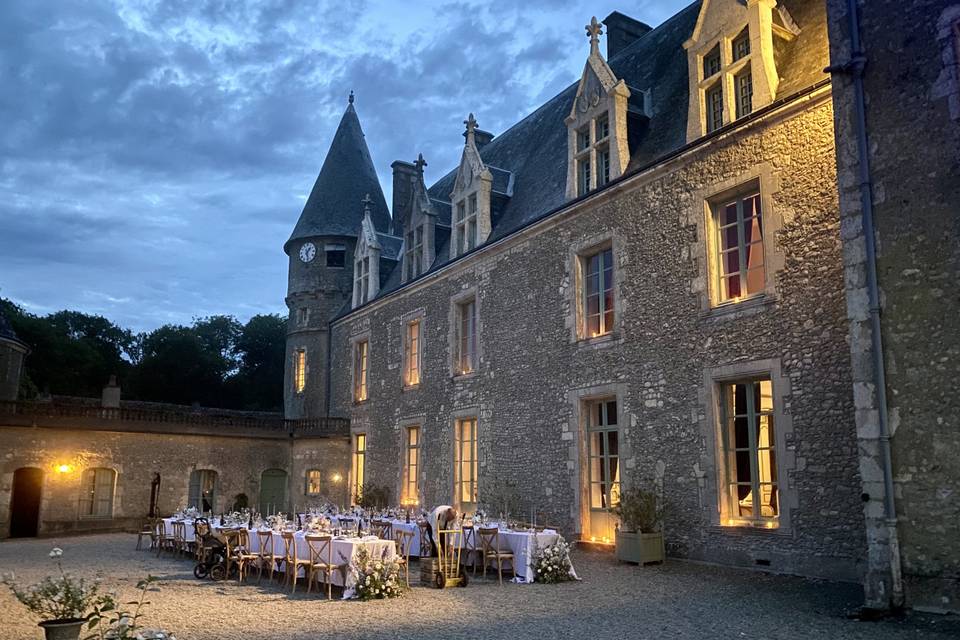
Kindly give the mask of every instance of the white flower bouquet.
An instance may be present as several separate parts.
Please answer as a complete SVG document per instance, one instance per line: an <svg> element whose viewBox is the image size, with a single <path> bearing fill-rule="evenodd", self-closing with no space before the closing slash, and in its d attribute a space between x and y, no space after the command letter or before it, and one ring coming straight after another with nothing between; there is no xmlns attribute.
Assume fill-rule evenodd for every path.
<svg viewBox="0 0 960 640"><path fill-rule="evenodd" d="M361 547L351 563L350 569L356 582L355 591L355 597L363 601L398 597L402 595L405 588L400 578L401 567L396 558L387 559L383 557L377 558L372 556L365 547Z"/></svg>
<svg viewBox="0 0 960 640"><path fill-rule="evenodd" d="M572 571L572 564L569 557L570 547L563 537L559 536L557 542L539 549L536 553L533 560L533 567L535 571L534 578L535 582L548 583L555 583L573 580Z"/></svg>

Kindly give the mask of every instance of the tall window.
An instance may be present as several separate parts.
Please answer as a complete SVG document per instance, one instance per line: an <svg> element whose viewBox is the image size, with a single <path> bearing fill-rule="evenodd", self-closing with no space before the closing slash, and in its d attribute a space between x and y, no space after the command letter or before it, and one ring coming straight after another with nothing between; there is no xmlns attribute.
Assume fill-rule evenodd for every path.
<svg viewBox="0 0 960 640"><path fill-rule="evenodd" d="M196 508L202 512L206 513L214 511L216 503L216 487L217 475L216 471L205 469L192 471L190 477L188 502L188 506Z"/></svg>
<svg viewBox="0 0 960 640"><path fill-rule="evenodd" d="M321 490L321 471L318 469L309 469L306 474L306 484L305 493L309 496L315 496L320 494Z"/></svg>
<svg viewBox="0 0 960 640"><path fill-rule="evenodd" d="M354 400L359 403L368 399L368 340L363 340L355 343L354 350Z"/></svg>
<svg viewBox="0 0 960 640"><path fill-rule="evenodd" d="M420 444L419 440L420 432L419 426L406 427L405 434L402 486L402 498L404 502L411 503L419 499L419 454Z"/></svg>
<svg viewBox="0 0 960 640"><path fill-rule="evenodd" d="M406 235L406 255L407 273L406 278L411 279L417 277L421 272L423 257L423 226L421 225L408 231Z"/></svg>
<svg viewBox="0 0 960 640"><path fill-rule="evenodd" d="M723 126L723 97L722 82L718 82L705 92L707 134L716 130Z"/></svg>
<svg viewBox="0 0 960 640"><path fill-rule="evenodd" d="M591 509L605 510L619 503L620 493L619 434L617 411L617 403L614 398L594 402L589 405L588 441L590 501Z"/></svg>
<svg viewBox="0 0 960 640"><path fill-rule="evenodd" d="M717 208L716 216L719 287L719 302L733 301L762 292L765 286L763 227L760 192L751 192L749 195L725 202Z"/></svg>
<svg viewBox="0 0 960 640"><path fill-rule="evenodd" d="M465 507L474 507L477 501L477 478L478 472L477 449L477 418L466 418L456 420L455 429L455 500L460 507L462 512Z"/></svg>
<svg viewBox="0 0 960 640"><path fill-rule="evenodd" d="M750 53L750 45L749 32L748 28L746 28L732 41L732 60L735 62L747 57Z"/></svg>
<svg viewBox="0 0 960 640"><path fill-rule="evenodd" d="M752 111L752 100L753 92L752 77L749 64L744 70L735 76L734 81L736 96L736 114L737 118L750 114Z"/></svg>
<svg viewBox="0 0 960 640"><path fill-rule="evenodd" d="M418 319L407 322L404 346L404 382L405 386L414 386L420 384L421 356L420 342L421 336L421 321Z"/></svg>
<svg viewBox="0 0 960 640"><path fill-rule="evenodd" d="M355 271L355 288L359 293L358 304L363 304L367 302L369 298L369 284L370 258L366 256L357 260Z"/></svg>
<svg viewBox="0 0 960 640"><path fill-rule="evenodd" d="M590 191L591 185L591 166L589 152L587 152L581 157L577 159L577 164L578 178L577 182L578 186L578 195L583 195Z"/></svg>
<svg viewBox="0 0 960 640"><path fill-rule="evenodd" d="M458 255L462 254L476 246L478 202L477 193L472 193L456 205L456 216L454 232L454 240Z"/></svg>
<svg viewBox="0 0 960 640"><path fill-rule="evenodd" d="M612 331L614 322L614 295L613 256L612 248L608 247L591 254L582 257L582 267L584 275L583 298L581 303L584 322L584 338L592 338L608 334Z"/></svg>
<svg viewBox="0 0 960 640"><path fill-rule="evenodd" d="M702 58L702 77L699 82L705 112L704 117L707 134L715 131L731 120L746 116L752 112L753 91L749 29L745 27L728 45L723 41L716 43Z"/></svg>
<svg viewBox="0 0 960 640"><path fill-rule="evenodd" d="M365 480L365 466L366 438L366 434L356 434L354 437L354 449L352 459L352 476L353 482L352 493L354 501L362 497Z"/></svg>
<svg viewBox="0 0 960 640"><path fill-rule="evenodd" d="M113 469L105 468L92 468L84 471L81 481L81 490L79 514L81 517L94 518L111 518L113 514L113 505L116 473Z"/></svg>
<svg viewBox="0 0 960 640"><path fill-rule="evenodd" d="M306 368L306 353L304 349L298 349L294 354L294 389L296 393L301 393L305 390Z"/></svg>
<svg viewBox="0 0 960 640"><path fill-rule="evenodd" d="M720 413L725 483L722 497L726 524L755 524L761 526L776 526L779 514L778 477L775 452L773 387L769 377L725 384L720 386Z"/></svg>
<svg viewBox="0 0 960 640"><path fill-rule="evenodd" d="M477 345L476 324L477 317L475 298L457 305L458 325L457 335L456 373L463 374L473 372L476 368Z"/></svg>

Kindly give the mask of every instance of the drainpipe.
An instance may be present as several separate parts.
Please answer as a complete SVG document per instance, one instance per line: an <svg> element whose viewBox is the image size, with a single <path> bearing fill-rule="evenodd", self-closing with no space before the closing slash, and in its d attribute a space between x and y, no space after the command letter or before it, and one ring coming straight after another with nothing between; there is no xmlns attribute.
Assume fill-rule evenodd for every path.
<svg viewBox="0 0 960 640"><path fill-rule="evenodd" d="M881 311L876 264L876 250L873 203L863 81L866 57L861 44L857 0L847 0L851 51L851 59L845 63L826 67L825 72L845 74L851 77L854 91L855 119L858 153L861 214L866 257L865 265L867 280L874 382L878 414L881 461L884 486L884 514L888 545L890 578L890 605L894 608L901 608L904 600L899 547L897 533L897 519L894 492L890 438L881 329Z"/></svg>

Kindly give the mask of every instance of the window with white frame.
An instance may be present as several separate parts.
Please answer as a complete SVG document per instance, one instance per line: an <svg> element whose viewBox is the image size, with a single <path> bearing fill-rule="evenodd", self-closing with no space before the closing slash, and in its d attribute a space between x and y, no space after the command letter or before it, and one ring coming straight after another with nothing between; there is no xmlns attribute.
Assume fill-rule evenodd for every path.
<svg viewBox="0 0 960 640"><path fill-rule="evenodd" d="M777 462L774 427L774 401L773 386L769 376L719 384L719 415L721 438L721 462L723 483L720 490L722 525L747 525L777 528L780 511L779 503Z"/></svg>
<svg viewBox="0 0 960 640"><path fill-rule="evenodd" d="M454 458L455 472L455 501L462 511L469 510L476 507L478 491L478 471L477 448L478 441L477 422L475 417L457 419L455 423L455 454Z"/></svg>
<svg viewBox="0 0 960 640"><path fill-rule="evenodd" d="M763 215L759 185L753 185L743 190L737 195L715 201L713 205L713 225L715 229L714 245L716 258L717 294L716 299L717 303L735 302L764 292L766 284Z"/></svg>
<svg viewBox="0 0 960 640"><path fill-rule="evenodd" d="M420 441L420 429L418 425L405 427L404 438L402 484L402 504L414 504L419 501L419 463Z"/></svg>
<svg viewBox="0 0 960 640"><path fill-rule="evenodd" d="M294 358L293 373L294 389L295 393L301 393L305 390L306 376L306 353L305 349L299 349L294 352Z"/></svg>
<svg viewBox="0 0 960 640"><path fill-rule="evenodd" d="M365 479L366 433L354 434L353 442L354 446L353 450L351 475L353 483L351 488L353 502L355 503L362 498Z"/></svg>
<svg viewBox="0 0 960 640"><path fill-rule="evenodd" d="M108 468L92 468L84 470L81 480L81 487L79 512L80 518L112 518L115 486L116 480L116 471Z"/></svg>
<svg viewBox="0 0 960 640"><path fill-rule="evenodd" d="M576 152L574 158L576 164L577 190L577 195L581 196L587 193L592 189L607 184L611 178L610 122L608 113L604 112L576 131Z"/></svg>
<svg viewBox="0 0 960 640"><path fill-rule="evenodd" d="M454 236L457 253L461 254L474 248L477 242L477 218L478 206L477 193L472 193L465 198L458 202L456 208L456 218L454 228Z"/></svg>
<svg viewBox="0 0 960 640"><path fill-rule="evenodd" d="M455 374L467 374L476 370L477 360L477 319L476 300L472 299L457 303L457 334L455 364Z"/></svg>
<svg viewBox="0 0 960 640"><path fill-rule="evenodd" d="M407 322L404 339L404 357L403 370L404 386L410 387L419 385L421 372L421 321L419 318Z"/></svg>
<svg viewBox="0 0 960 640"><path fill-rule="evenodd" d="M354 343L354 367L353 371L354 391L354 402L360 402L366 401L368 397L368 358L369 340L361 340Z"/></svg>
<svg viewBox="0 0 960 640"><path fill-rule="evenodd" d="M582 291L579 302L582 322L581 339L595 338L612 333L615 317L613 251L611 246L607 246L579 256L582 278Z"/></svg>
<svg viewBox="0 0 960 640"><path fill-rule="evenodd" d="M305 493L309 496L315 496L320 494L321 490L321 471L318 469L309 469L306 473L306 482Z"/></svg>

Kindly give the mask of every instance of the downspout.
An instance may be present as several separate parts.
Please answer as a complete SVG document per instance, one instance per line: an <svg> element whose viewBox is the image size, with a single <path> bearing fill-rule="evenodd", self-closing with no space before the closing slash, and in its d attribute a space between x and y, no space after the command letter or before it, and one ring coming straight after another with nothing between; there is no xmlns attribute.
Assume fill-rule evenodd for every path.
<svg viewBox="0 0 960 640"><path fill-rule="evenodd" d="M330 398L332 386L332 321L327 321L327 348L326 359L325 400L324 416L330 418L330 407L331 403Z"/></svg>
<svg viewBox="0 0 960 640"><path fill-rule="evenodd" d="M849 21L851 59L843 64L827 66L825 72L851 75L854 90L855 122L858 152L861 215L866 257L865 261L871 334L872 360L877 407L881 460L884 488L883 504L888 546L891 585L890 602L892 608L899 608L903 605L904 599L897 529L897 519L895 502L886 387L881 330L881 311L876 263L876 243L868 139L866 123L863 78L867 58L861 44L857 0L847 0L847 10Z"/></svg>

